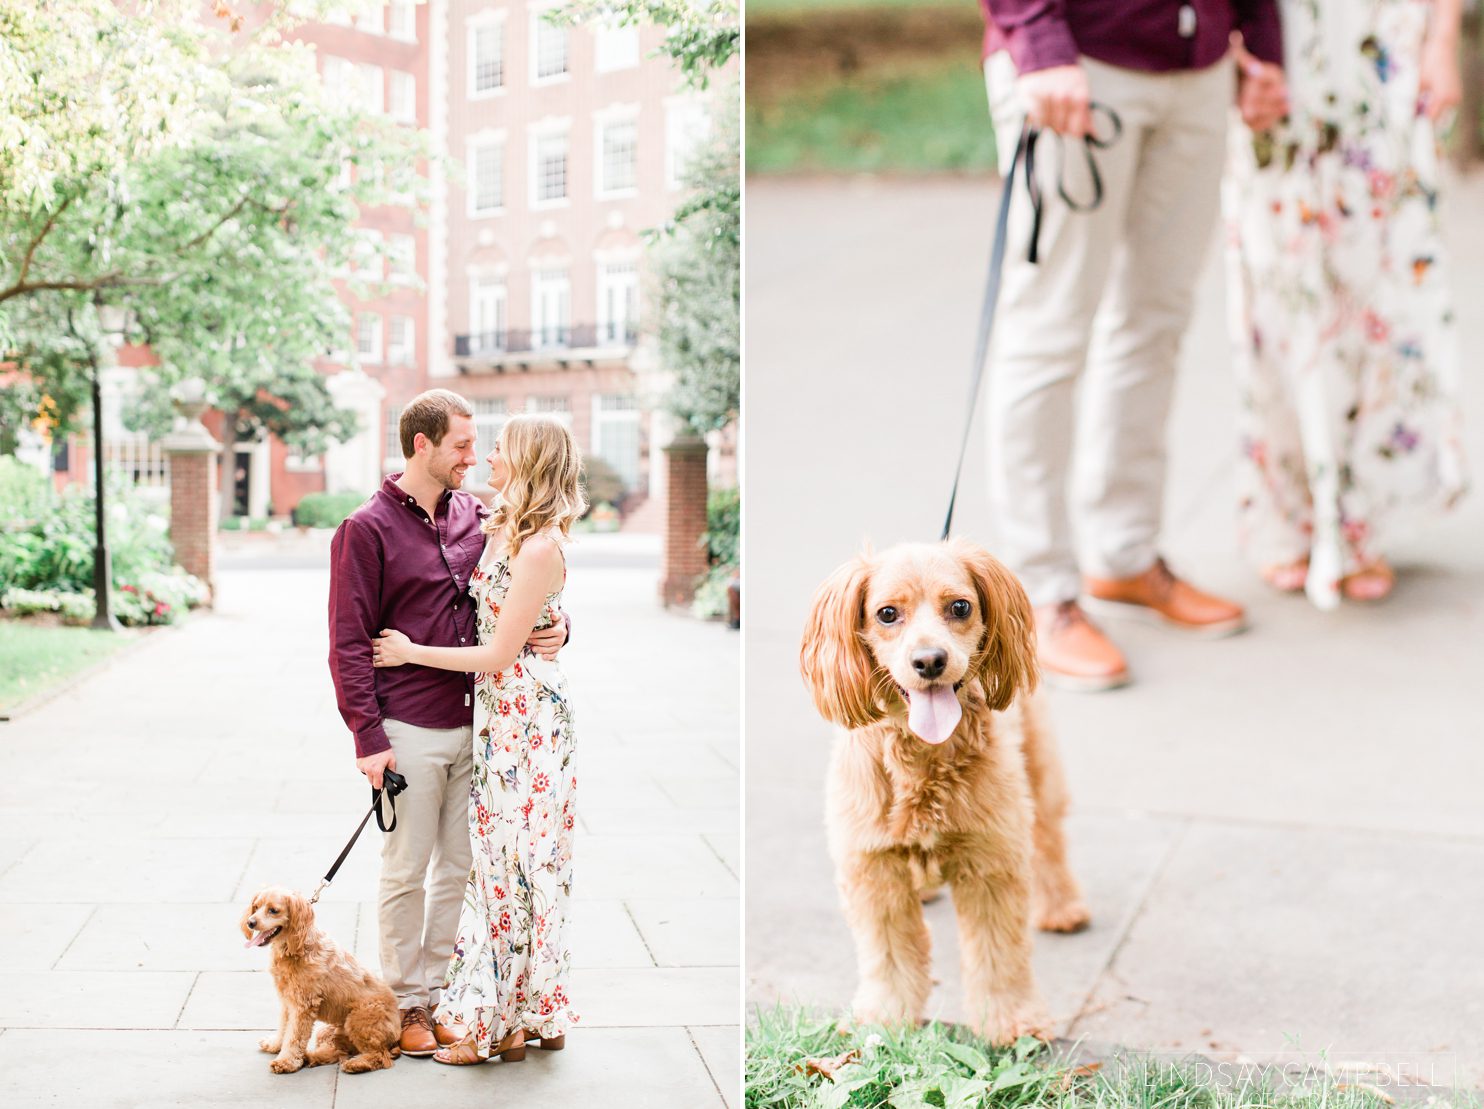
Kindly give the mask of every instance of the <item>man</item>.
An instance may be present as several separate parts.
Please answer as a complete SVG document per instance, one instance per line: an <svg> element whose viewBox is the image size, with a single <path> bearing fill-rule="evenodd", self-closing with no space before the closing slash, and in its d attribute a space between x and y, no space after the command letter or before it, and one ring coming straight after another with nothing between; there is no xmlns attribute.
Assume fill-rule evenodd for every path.
<svg viewBox="0 0 1484 1109"><path fill-rule="evenodd" d="M374 669L371 654L372 639L382 628L397 628L417 643L458 646L476 643L475 611L466 589L485 542L479 525L487 512L476 498L460 489L467 471L477 463L473 409L456 393L436 388L414 397L401 414L398 431L407 466L342 523L331 544L330 663L340 713L355 737L356 767L379 789L386 769L397 770L409 783L399 800L397 827L384 837L378 905L381 967L402 1009L401 1050L409 1056L429 1056L446 1037L437 1037L431 1020L452 950L471 860L466 817L472 767L473 675L415 666ZM568 636L566 624L531 635L530 646L552 658Z"/></svg>
<svg viewBox="0 0 1484 1109"><path fill-rule="evenodd" d="M1287 111L1278 20L1274 0L982 0L986 16L986 78L1003 168L1007 170L1024 117L1052 132L1036 148L1044 204L1037 263L1027 261L1031 205L1016 197L989 378L989 488L1003 558L1022 578L1035 609L1043 673L1056 684L1088 691L1127 682L1128 666L1119 649L1085 616L1078 595L1155 616L1167 625L1212 636L1243 628L1242 607L1197 589L1171 573L1157 550L1165 466L1164 438L1178 346L1190 315L1193 290L1217 212L1232 82L1229 43L1240 32L1238 103L1249 126L1268 128ZM1093 102L1111 107L1122 121L1122 138L1094 154L1103 189L1102 203L1091 212L1074 212L1058 197L1058 176L1074 199L1086 201L1094 189L1080 138L1095 130ZM1095 131L1106 139L1113 125L1099 117ZM1069 513L1067 485L1073 471L1075 501Z"/></svg>

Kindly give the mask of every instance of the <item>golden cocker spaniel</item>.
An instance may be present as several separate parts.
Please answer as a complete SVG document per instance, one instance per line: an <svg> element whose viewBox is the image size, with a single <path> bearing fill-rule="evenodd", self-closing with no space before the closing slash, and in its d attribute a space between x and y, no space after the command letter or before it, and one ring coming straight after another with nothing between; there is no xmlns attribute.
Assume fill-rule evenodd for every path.
<svg viewBox="0 0 1484 1109"><path fill-rule="evenodd" d="M1031 972L1031 922L1048 931L1078 931L1088 924L1088 913L1066 861L1062 821L1067 801L1064 780L1041 698L1031 696L1037 681L1034 622L1026 593L1012 574L986 551L965 540L904 546L854 559L827 578L814 597L801 648L801 669L820 714L844 729L834 745L827 789L828 840L846 915L857 949L860 981L852 1009L866 1023L919 1020L930 992L930 939L920 901L926 884L941 880L950 886L959 924L964 995L970 1025L993 1043L1008 1044L1024 1034L1047 1035L1049 1021Z"/></svg>

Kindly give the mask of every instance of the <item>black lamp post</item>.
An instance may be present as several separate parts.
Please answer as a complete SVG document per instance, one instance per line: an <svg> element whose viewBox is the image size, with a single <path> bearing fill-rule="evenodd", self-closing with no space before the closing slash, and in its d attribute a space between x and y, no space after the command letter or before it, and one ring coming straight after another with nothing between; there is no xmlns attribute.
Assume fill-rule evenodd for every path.
<svg viewBox="0 0 1484 1109"><path fill-rule="evenodd" d="M95 545L94 568L95 612L91 627L102 630L121 631L123 627L110 611L111 575L111 559L106 540L106 509L101 366L97 348L90 345L88 355L92 371L93 442L95 489ZM99 321L110 341L122 338L126 329L127 315L117 310L98 304Z"/></svg>

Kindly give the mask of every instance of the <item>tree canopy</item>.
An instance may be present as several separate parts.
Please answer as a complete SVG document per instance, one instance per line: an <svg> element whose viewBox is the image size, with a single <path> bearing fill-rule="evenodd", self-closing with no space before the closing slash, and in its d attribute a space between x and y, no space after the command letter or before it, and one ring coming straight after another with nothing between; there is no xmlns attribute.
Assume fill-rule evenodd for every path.
<svg viewBox="0 0 1484 1109"><path fill-rule="evenodd" d="M167 386L197 376L207 384L207 401L234 419L234 435L270 429L307 454L355 431L352 414L335 410L312 360L349 344L349 321L331 279L351 256L358 208L418 193L417 160L426 155L421 135L327 98L316 75L312 50L283 39L285 27L325 6L281 1L259 10L253 27L223 3L204 17L196 0L145 0L131 7L106 0L0 0L0 344L13 371L0 406L0 426L43 416L58 431L70 430L86 404L91 359L99 348L99 308L125 310L128 342L147 342L159 361L141 418L156 425L168 417Z"/></svg>

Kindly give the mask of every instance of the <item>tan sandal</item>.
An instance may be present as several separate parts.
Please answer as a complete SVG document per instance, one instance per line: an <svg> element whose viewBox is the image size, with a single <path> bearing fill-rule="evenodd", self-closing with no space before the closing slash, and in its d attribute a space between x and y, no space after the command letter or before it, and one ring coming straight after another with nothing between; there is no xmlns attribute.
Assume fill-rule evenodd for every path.
<svg viewBox="0 0 1484 1109"><path fill-rule="evenodd" d="M1300 592L1305 589L1310 560L1306 557L1291 562L1270 564L1262 567L1259 572L1264 581L1273 588L1281 592Z"/></svg>
<svg viewBox="0 0 1484 1109"><path fill-rule="evenodd" d="M487 1058L479 1055L477 1042L471 1034L452 1045L440 1049L433 1054L433 1061L450 1065L478 1065L500 1057L507 1062L517 1062L524 1059L526 1051L523 1032L516 1031L492 1046Z"/></svg>
<svg viewBox="0 0 1484 1109"><path fill-rule="evenodd" d="M564 1049L565 1043L565 1033L550 1037L538 1037L528 1035L526 1042L528 1044L535 1042L540 1050L551 1051L560 1051Z"/></svg>
<svg viewBox="0 0 1484 1109"><path fill-rule="evenodd" d="M1382 558L1356 572L1342 577L1340 585L1341 591L1345 598L1355 601L1372 603L1385 599L1393 590L1396 580L1396 573Z"/></svg>

